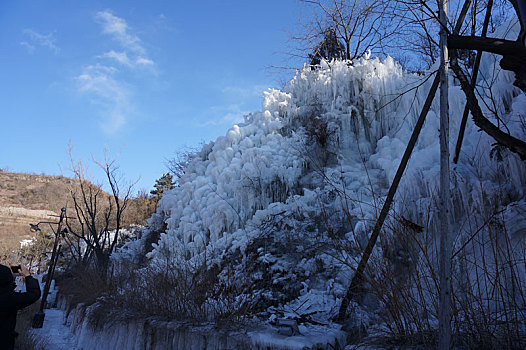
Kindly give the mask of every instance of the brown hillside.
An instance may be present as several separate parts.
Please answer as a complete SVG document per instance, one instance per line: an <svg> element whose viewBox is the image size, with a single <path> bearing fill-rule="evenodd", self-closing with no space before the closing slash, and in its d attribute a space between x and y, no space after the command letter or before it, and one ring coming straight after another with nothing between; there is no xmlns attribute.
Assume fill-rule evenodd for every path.
<svg viewBox="0 0 526 350"><path fill-rule="evenodd" d="M41 221L54 221L58 219L49 215L58 215L61 208L65 206L73 211L73 202L71 198L70 190L76 187L76 180L61 176L31 175L33 174L4 172L0 171L0 246L11 248L16 248L21 240L30 238L33 234L29 230L29 224ZM147 219L155 209L155 202L151 199L143 196L135 198L130 202L123 219L123 225L136 224L145 224ZM104 199L101 203L101 211L107 203ZM43 224L42 229L49 232L49 227ZM67 216L75 216L72 212Z"/></svg>
<svg viewBox="0 0 526 350"><path fill-rule="evenodd" d="M10 246L23 239L30 238L29 223L36 223L43 220L54 220L48 215L56 215L60 212L60 208L71 203L69 190L75 181L72 179L60 176L31 175L31 174L20 173L0 172L0 240L3 245Z"/></svg>

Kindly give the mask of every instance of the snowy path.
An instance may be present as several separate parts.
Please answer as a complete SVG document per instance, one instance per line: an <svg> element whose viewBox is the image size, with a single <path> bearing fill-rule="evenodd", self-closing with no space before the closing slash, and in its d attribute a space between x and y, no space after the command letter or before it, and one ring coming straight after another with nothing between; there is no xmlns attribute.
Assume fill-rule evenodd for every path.
<svg viewBox="0 0 526 350"><path fill-rule="evenodd" d="M64 311L57 309L45 309L45 320L42 329L32 329L31 331L40 341L46 350L76 350L75 343L75 336L64 323Z"/></svg>

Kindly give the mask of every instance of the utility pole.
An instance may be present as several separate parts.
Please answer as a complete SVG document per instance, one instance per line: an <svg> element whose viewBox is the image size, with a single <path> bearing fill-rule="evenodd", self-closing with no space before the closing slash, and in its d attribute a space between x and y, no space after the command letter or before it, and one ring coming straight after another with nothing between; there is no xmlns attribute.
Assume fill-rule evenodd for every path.
<svg viewBox="0 0 526 350"><path fill-rule="evenodd" d="M448 35L447 24L447 11L446 0L439 0L440 42L440 68L439 72L440 76L440 194L439 207L440 229L439 276L440 279L439 284L440 289L439 302L439 330L438 349L443 350L449 350L451 345L451 298L450 294L451 286L451 256L452 252L451 243L451 237L449 221L449 207L448 202L450 197L449 138L448 71L448 54L447 39Z"/></svg>
<svg viewBox="0 0 526 350"><path fill-rule="evenodd" d="M51 224L58 224L57 230L55 233L55 239L52 254L50 260L47 276L46 283L43 292L39 311L34 315L32 323L32 328L42 328L43 326L45 315L44 311L52 280L61 246L59 243L62 232L62 225L63 221L66 217L66 207L62 208L58 223L45 222ZM39 230L38 225L31 225L35 230Z"/></svg>

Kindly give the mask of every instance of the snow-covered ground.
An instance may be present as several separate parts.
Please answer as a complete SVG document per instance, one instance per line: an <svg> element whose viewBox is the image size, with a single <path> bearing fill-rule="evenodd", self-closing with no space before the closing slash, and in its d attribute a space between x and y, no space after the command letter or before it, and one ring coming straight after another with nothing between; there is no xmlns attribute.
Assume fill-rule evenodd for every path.
<svg viewBox="0 0 526 350"><path fill-rule="evenodd" d="M74 314L79 310L73 310L66 320L64 310L54 308L45 310L46 317L43 328L30 330L40 346L48 350L117 349L121 350L146 349L152 348L159 349L203 350L242 349L252 348L257 349L294 350L309 349L325 349L336 341L340 344L344 343L345 334L336 328L329 329L325 327L315 326L306 327L300 325L299 332L292 334L283 334L278 327L267 327L249 331L232 331L220 330L210 324L192 325L181 322L169 322L152 319L117 323L110 322L102 329L96 330L88 326L85 318L86 308L79 313L83 316L78 317Z"/></svg>
<svg viewBox="0 0 526 350"><path fill-rule="evenodd" d="M76 338L69 327L65 322L65 311L57 309L45 309L45 320L42 329L31 329L30 331L39 341L46 350L77 350L75 343Z"/></svg>

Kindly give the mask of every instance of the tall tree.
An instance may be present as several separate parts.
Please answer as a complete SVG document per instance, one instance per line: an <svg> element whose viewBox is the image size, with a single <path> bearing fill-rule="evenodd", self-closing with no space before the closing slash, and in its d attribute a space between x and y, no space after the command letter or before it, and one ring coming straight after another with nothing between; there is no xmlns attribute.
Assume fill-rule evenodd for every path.
<svg viewBox="0 0 526 350"><path fill-rule="evenodd" d="M95 259L96 265L104 275L106 273L110 256L114 252L121 233L123 215L129 205L133 184L124 185L115 160L109 160L106 155L104 162L95 162L103 171L108 185L111 190L109 194L103 191L102 185L95 185L88 180L85 168L80 161L74 162L70 148L69 152L73 174L76 180L70 191L76 220L70 220L66 217L66 224L69 232L66 238L73 257L77 263L88 265Z"/></svg>
<svg viewBox="0 0 526 350"><path fill-rule="evenodd" d="M301 23L302 33L292 38L301 43L306 50L313 52L315 57L320 48L327 48L326 42L332 43L332 47L340 51L335 58L353 60L362 57L371 51L375 53L385 52L384 47L387 43L387 39L394 36L399 32L401 20L392 14L392 8L388 6L392 1L388 0L299 0L303 3L313 7L314 13L311 20L305 23Z"/></svg>
<svg viewBox="0 0 526 350"><path fill-rule="evenodd" d="M174 183L172 174L170 173L166 173L160 178L156 180L156 182L154 186L154 190L150 191L151 194L155 196L158 201L163 195L165 191L172 189L175 187L175 183Z"/></svg>

